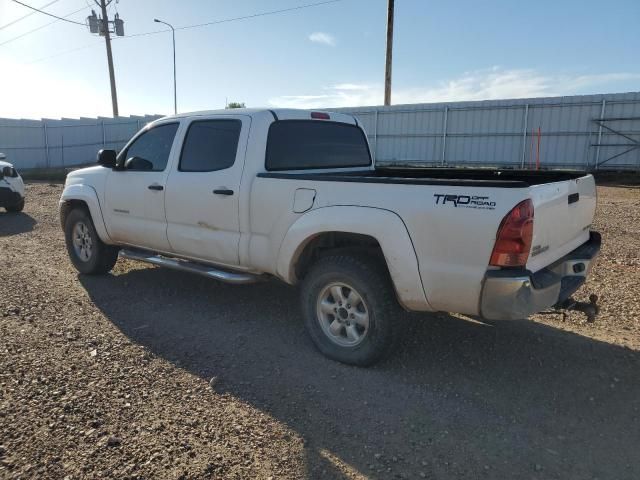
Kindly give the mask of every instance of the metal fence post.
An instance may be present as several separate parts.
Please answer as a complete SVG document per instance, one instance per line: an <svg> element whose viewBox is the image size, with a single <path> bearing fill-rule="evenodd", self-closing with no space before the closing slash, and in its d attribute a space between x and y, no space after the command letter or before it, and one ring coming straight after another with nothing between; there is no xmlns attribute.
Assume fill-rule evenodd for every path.
<svg viewBox="0 0 640 480"><path fill-rule="evenodd" d="M49 144L48 139L48 135L47 126L45 121L43 121L43 134L44 138L45 156L45 164L47 168L50 168Z"/></svg>
<svg viewBox="0 0 640 480"><path fill-rule="evenodd" d="M526 104L525 106L523 122L523 139L522 143L521 164L521 169L524 169L525 164L526 148L526 138L527 136L528 122L529 104Z"/></svg>
<svg viewBox="0 0 640 480"><path fill-rule="evenodd" d="M373 156L374 164L377 158L378 142L378 123L379 111L377 108L375 112L374 137L374 151Z"/></svg>
<svg viewBox="0 0 640 480"><path fill-rule="evenodd" d="M444 111L443 126L442 143L443 141L442 152L441 165L443 166L445 165L446 157L446 145L447 131L448 113L449 107L445 105Z"/></svg>
<svg viewBox="0 0 640 480"><path fill-rule="evenodd" d="M604 118L605 109L606 105L606 101L607 100L603 99L601 108L599 128L598 137L598 145L596 151L595 170L599 170L600 147L601 143L603 127L602 126L602 122ZM587 161L588 163L588 158Z"/></svg>

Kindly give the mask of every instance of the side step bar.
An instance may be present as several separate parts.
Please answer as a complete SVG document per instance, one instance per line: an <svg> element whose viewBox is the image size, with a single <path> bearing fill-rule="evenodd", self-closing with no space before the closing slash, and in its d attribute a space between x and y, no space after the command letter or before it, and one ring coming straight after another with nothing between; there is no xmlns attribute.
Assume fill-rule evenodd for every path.
<svg viewBox="0 0 640 480"><path fill-rule="evenodd" d="M120 258L130 259L176 270L193 273L232 284L248 284L257 282L263 280L262 276L248 273L224 271L210 266L189 261L161 256L151 252L123 249L119 253Z"/></svg>

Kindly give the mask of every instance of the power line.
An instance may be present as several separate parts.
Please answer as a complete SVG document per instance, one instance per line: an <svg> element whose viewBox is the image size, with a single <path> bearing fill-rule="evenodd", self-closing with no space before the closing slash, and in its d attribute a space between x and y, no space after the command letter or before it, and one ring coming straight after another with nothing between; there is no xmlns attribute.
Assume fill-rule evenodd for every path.
<svg viewBox="0 0 640 480"><path fill-rule="evenodd" d="M2 30L22 20L23 20L36 13L38 13L34 11L31 12L10 22L1 26L0 25L0 30ZM60 0L54 0L41 7L41 9L45 8L59 1Z"/></svg>
<svg viewBox="0 0 640 480"><path fill-rule="evenodd" d="M264 12L240 17L208 22L200 24L185 26L176 28L176 30L181 30L202 27L217 24L265 16L288 12L313 7L340 2L341 0L329 0L325 1L308 4L277 10Z"/></svg>
<svg viewBox="0 0 640 480"><path fill-rule="evenodd" d="M86 49L94 47L102 44L101 40L100 42L89 44L79 47L67 50L48 56L39 58L28 62L20 63L20 65L28 65L38 63L69 54L77 51Z"/></svg>
<svg viewBox="0 0 640 480"><path fill-rule="evenodd" d="M11 0L15 3L17 3L25 7L48 16L67 22L83 26L87 26L84 23L78 22L61 17L55 15L42 10L36 8L21 2L18 0ZM83 7L83 9L85 8L87 7Z"/></svg>
<svg viewBox="0 0 640 480"><path fill-rule="evenodd" d="M7 44L24 37L30 34L40 30L52 24L57 22L57 19L50 22L35 28L17 36L0 43L0 47ZM79 12L87 8L86 6L63 16L67 17Z"/></svg>
<svg viewBox="0 0 640 480"><path fill-rule="evenodd" d="M339 2L343 0L333 0L329 1L326 1L294 7L276 11L264 12L246 16L220 20L197 25L185 26L176 28L176 30L181 29L185 29L235 21L280 13L327 4ZM44 61L71 53L98 45L98 43L68 50L49 56L24 63L27 64L38 63ZM123 38L142 36L163 33L171 30L168 29L150 32L147 32L119 37L114 38L113 40L119 40ZM0 44L0 46L13 40L13 39ZM77 11L70 14L76 13Z"/></svg>
<svg viewBox="0 0 640 480"><path fill-rule="evenodd" d="M175 30L183 30L231 22L265 16L278 14L313 7L340 2L343 0L328 0L325 1L302 5L283 9L264 12L243 16L214 21L198 24L176 27ZM158 34L170 31L168 28L163 30L160 30L129 35L125 35L123 38L130 38Z"/></svg>

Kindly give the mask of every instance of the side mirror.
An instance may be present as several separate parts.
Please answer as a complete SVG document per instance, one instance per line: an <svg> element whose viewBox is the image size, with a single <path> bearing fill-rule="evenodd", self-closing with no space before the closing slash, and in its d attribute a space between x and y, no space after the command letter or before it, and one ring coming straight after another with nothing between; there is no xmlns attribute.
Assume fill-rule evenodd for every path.
<svg viewBox="0 0 640 480"><path fill-rule="evenodd" d="M149 171L153 170L153 165L150 161L143 158L134 156L126 160L124 166L125 170Z"/></svg>
<svg viewBox="0 0 640 480"><path fill-rule="evenodd" d="M116 150L102 149L97 153L97 163L102 166L108 168L116 168Z"/></svg>

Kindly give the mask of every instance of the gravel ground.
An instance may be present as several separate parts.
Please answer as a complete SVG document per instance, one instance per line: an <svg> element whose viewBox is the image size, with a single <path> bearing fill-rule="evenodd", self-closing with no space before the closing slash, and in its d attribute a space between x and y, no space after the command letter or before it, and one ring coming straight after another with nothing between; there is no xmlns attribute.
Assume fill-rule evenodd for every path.
<svg viewBox="0 0 640 480"><path fill-rule="evenodd" d="M360 369L333 363L314 351L302 328L296 290L278 283L239 287L120 260L111 276L79 277L67 259L56 211L61 185L30 184L25 213L0 215L0 478L417 478L640 479L640 188L599 187L599 210L595 227L603 233L604 245L597 267L580 296L598 293L603 313L590 325L581 313L538 315L531 321L487 324L448 314L406 315L397 321L402 333L401 349L393 357L372 369Z"/></svg>

